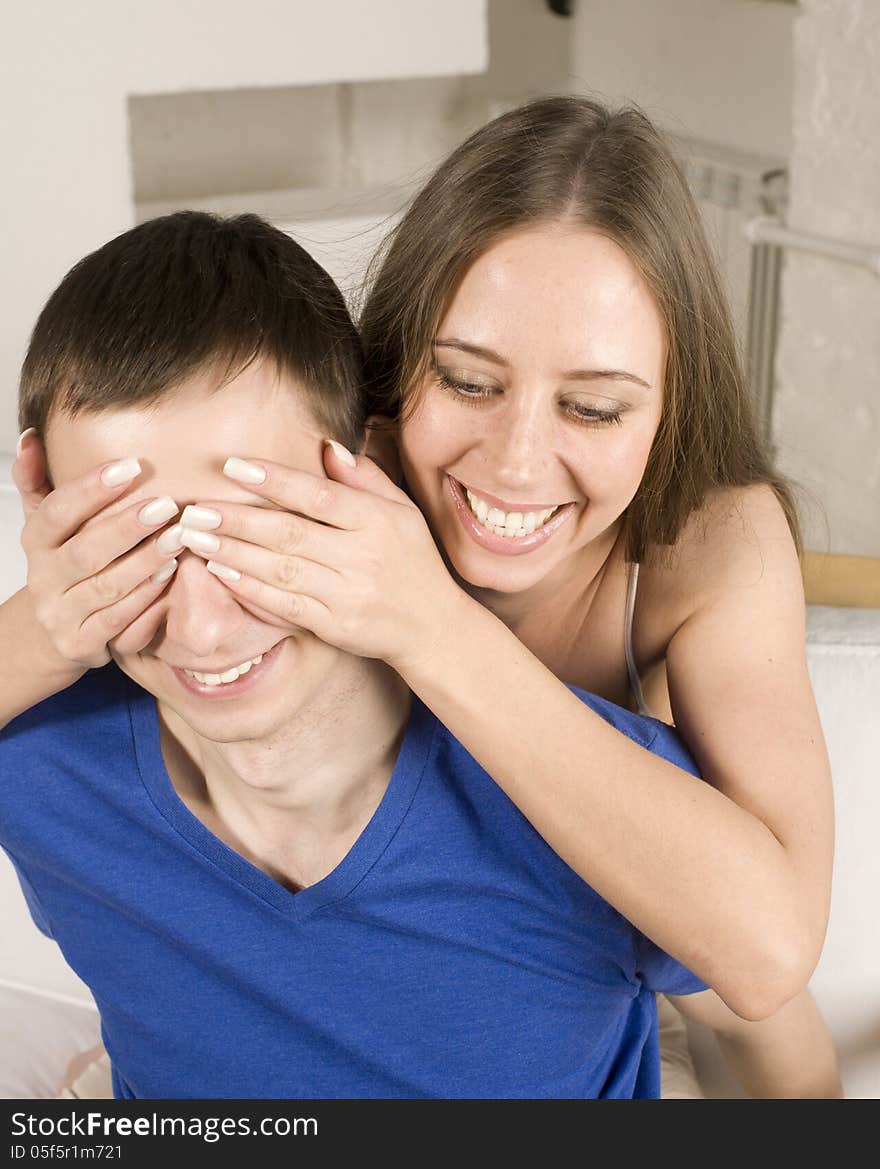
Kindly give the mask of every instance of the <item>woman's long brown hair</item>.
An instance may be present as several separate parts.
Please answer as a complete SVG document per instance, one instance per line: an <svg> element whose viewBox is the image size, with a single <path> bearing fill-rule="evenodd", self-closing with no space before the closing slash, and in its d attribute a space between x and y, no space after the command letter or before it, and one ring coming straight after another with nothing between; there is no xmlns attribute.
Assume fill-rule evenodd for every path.
<svg viewBox="0 0 880 1169"><path fill-rule="evenodd" d="M668 345L662 416L640 487L625 513L627 556L640 561L649 546L674 544L685 521L713 488L764 483L775 489L799 550L800 532L791 485L772 469L768 450L759 433L737 351L729 310L692 194L668 144L646 116L633 106L614 111L587 97L562 96L535 100L503 114L476 131L443 162L418 194L374 263L359 325L365 349L368 412L394 419L404 418L415 396L410 392L428 370L435 332L462 277L478 256L503 235L547 221L582 226L615 240L638 268L653 295L665 327Z"/></svg>

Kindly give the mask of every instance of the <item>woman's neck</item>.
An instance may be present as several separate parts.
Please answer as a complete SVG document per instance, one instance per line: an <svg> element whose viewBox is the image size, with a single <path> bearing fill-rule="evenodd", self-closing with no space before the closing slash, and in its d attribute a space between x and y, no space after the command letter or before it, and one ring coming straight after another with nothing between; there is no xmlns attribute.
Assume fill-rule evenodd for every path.
<svg viewBox="0 0 880 1169"><path fill-rule="evenodd" d="M518 592L484 589L459 580L462 587L496 616L513 632L519 634L525 629L543 626L553 629L575 616L580 623L584 620L610 563L617 551L623 529L622 523L618 522L588 545L580 549L531 587Z"/></svg>

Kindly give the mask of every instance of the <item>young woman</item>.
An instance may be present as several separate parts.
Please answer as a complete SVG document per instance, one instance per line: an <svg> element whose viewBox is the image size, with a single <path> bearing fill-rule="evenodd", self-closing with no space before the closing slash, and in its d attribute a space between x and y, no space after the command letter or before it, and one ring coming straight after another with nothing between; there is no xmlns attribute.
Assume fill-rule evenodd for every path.
<svg viewBox="0 0 880 1169"><path fill-rule="evenodd" d="M687 186L659 135L638 111L611 112L583 98L531 102L480 129L438 168L394 232L361 314L377 455L396 449L406 491L371 461L328 443L325 482L266 463L254 469L250 489L277 506L273 510L200 501L181 537L245 604L347 649L387 660L475 757L564 859L619 911L716 990L676 1004L726 1037L728 1055L753 1095L837 1094L833 1049L805 987L822 948L829 904L834 829L829 767L806 667L797 521L789 488L771 470L751 417L725 304ZM571 695L572 684L675 724L701 768L701 781L633 745ZM20 461L16 478L33 507L42 497L36 453ZM199 527L213 531L212 551L189 533Z"/></svg>

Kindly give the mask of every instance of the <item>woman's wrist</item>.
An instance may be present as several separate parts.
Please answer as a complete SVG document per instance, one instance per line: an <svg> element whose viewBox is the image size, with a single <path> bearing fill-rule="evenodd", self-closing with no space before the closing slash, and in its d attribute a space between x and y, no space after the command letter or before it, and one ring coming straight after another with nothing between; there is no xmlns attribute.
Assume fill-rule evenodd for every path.
<svg viewBox="0 0 880 1169"><path fill-rule="evenodd" d="M0 729L20 714L43 700L73 684L86 671L83 667L67 660L54 648L48 635L36 619L30 595L25 587L0 606L0 654L6 667L0 679Z"/></svg>
<svg viewBox="0 0 880 1169"><path fill-rule="evenodd" d="M47 632L39 622L34 611L32 595L26 587L20 590L1 606L0 637L5 660L17 662L19 677L23 674L30 681L36 682L43 679L55 688L50 693L64 685L69 685L85 672L85 667L66 658L57 650Z"/></svg>
<svg viewBox="0 0 880 1169"><path fill-rule="evenodd" d="M451 672L459 667L474 639L479 637L480 626L497 620L490 612L469 596L450 577L449 586L422 616L419 624L390 664L415 692L421 695L426 685L435 684L446 668Z"/></svg>

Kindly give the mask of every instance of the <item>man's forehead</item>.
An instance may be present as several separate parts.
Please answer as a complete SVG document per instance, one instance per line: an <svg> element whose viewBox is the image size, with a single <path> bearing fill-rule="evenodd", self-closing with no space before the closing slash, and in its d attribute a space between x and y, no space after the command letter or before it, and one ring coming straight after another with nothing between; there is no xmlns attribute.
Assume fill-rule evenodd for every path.
<svg viewBox="0 0 880 1169"><path fill-rule="evenodd" d="M134 499L134 493L171 494L174 498L205 495L257 502L260 498L222 475L223 465L230 456L275 462L321 474L323 434L310 412L285 396L273 396L272 401L255 401L253 397L220 392L214 397L180 400L72 416L60 414L50 419L46 434L46 447L50 473L55 485L74 479L101 465L123 458L138 458L143 471L126 495Z"/></svg>
<svg viewBox="0 0 880 1169"><path fill-rule="evenodd" d="M118 454L114 448L111 458L133 454L136 447L152 447L153 460L158 466L160 453L224 450L231 442L240 453L243 443L252 445L254 455L265 447L264 458L280 447L321 441L321 426L302 387L266 362L254 362L230 381L219 381L216 372L206 371L150 401L82 411L73 416L62 411L51 414L45 435L50 454L60 457L72 443L99 451L127 444L130 449Z"/></svg>

